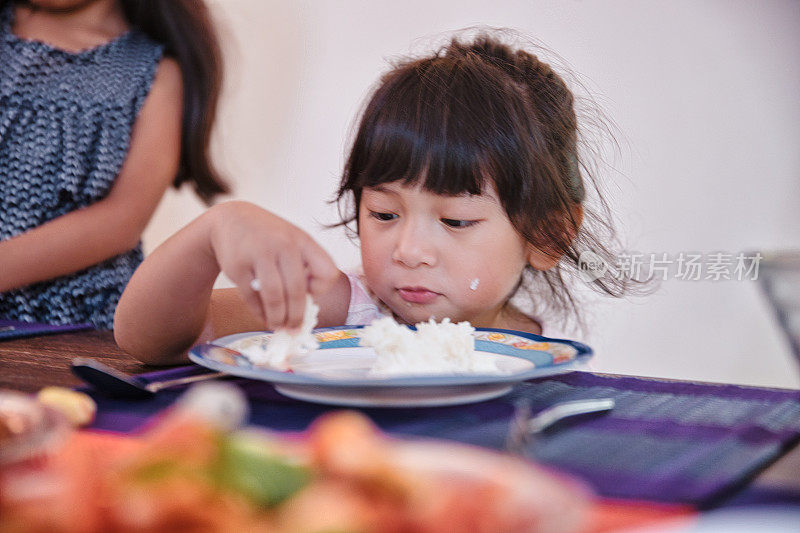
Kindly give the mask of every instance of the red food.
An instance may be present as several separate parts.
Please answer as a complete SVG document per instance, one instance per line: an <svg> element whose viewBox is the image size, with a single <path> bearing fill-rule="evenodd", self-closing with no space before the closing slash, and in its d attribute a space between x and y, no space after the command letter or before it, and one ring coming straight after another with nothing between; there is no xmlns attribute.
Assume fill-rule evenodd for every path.
<svg viewBox="0 0 800 533"><path fill-rule="evenodd" d="M174 412L138 439L120 439L116 457L87 445L80 435L42 470L37 491L20 491L3 501L0 533L47 533L154 532L158 531L209 532L274 531L281 533L308 533L316 531L346 531L354 533L564 532L579 529L586 502L584 492L520 459L471 447L435 441L404 441L385 437L362 414L344 411L320 418L302 441L281 441L264 433L264 448L287 456L287 461L305 464L313 471L311 481L280 503L261 508L243 494L214 480L220 441L225 435L201 420Z"/></svg>

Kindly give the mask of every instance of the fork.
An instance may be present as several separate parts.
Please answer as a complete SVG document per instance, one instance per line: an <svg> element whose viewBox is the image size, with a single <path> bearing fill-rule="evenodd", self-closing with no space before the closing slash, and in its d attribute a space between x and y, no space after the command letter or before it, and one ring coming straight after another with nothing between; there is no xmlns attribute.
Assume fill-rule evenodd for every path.
<svg viewBox="0 0 800 533"><path fill-rule="evenodd" d="M519 455L523 455L528 444L548 428L563 419L575 416L597 413L604 413L613 409L615 405L614 398L601 398L595 399L568 401L555 404L543 410L533 417L530 416L530 400L522 400L516 404L514 414L509 427L505 445L507 451Z"/></svg>

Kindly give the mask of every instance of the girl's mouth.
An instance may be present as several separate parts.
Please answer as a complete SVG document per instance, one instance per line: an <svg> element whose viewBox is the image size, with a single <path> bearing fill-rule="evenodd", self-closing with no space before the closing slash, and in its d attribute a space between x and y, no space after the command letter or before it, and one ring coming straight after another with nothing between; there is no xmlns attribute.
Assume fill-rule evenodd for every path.
<svg viewBox="0 0 800 533"><path fill-rule="evenodd" d="M435 300L440 294L422 287L403 287L398 289L397 289L400 296L403 300L410 303L427 304Z"/></svg>

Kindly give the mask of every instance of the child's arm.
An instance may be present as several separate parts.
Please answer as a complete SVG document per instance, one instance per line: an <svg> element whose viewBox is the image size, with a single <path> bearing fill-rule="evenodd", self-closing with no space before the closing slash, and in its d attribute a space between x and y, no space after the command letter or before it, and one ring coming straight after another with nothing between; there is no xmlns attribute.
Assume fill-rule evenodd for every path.
<svg viewBox="0 0 800 533"><path fill-rule="evenodd" d="M349 281L336 267L328 255L309 235L290 223L252 204L241 202L227 202L213 207L169 239L149 255L133 276L118 305L115 317L115 337L119 346L141 361L151 364L170 364L185 360L185 351L199 340L207 340L238 331L300 327L307 292L311 292L320 308L320 325L336 325L344 322L349 304ZM236 290L212 291L213 284L221 270L238 286ZM249 283L258 277L262 288L260 292L252 291Z"/></svg>
<svg viewBox="0 0 800 533"><path fill-rule="evenodd" d="M182 81L178 65L172 59L163 59L159 66L149 94L132 129L129 152L112 189L106 198L88 207L66 214L16 237L0 242L0 292L75 272L131 249L138 243L142 232L176 173L180 154L182 106Z"/></svg>

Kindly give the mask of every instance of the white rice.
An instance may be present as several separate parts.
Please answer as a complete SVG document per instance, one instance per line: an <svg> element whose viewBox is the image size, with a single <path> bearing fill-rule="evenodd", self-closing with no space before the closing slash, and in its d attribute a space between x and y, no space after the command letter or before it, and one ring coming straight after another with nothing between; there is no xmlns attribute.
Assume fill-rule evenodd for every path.
<svg viewBox="0 0 800 533"><path fill-rule="evenodd" d="M392 317L385 317L374 321L360 332L360 345L374 347L377 357L368 374L373 377L392 377L406 375L452 374L500 374L504 373L490 357L482 357L475 353L473 332L476 330L466 321L454 324L447 317L440 323L436 323L434 319L416 324L417 332L397 323Z"/></svg>
<svg viewBox="0 0 800 533"><path fill-rule="evenodd" d="M487 374L492 375L508 373L498 368L496 358L475 352L474 328L467 322L452 323L448 317L438 324L434 319L416 324L416 331L398 323L391 317L377 319L361 330L359 345L373 347L376 355L375 359L367 374L371 377L385 378L408 375ZM254 365L282 371L290 370L292 357L305 355L317 349L319 344L312 332L317 323L319 308L308 294L306 304L306 309L300 330L292 335L286 330L278 330L261 342L238 347L242 354Z"/></svg>
<svg viewBox="0 0 800 533"><path fill-rule="evenodd" d="M266 346L260 345L252 345L241 350L244 356L253 364L259 366L267 366L273 369L284 371L289 370L291 357L304 354L316 349L319 345L312 332L317 323L319 308L310 295L307 294L305 312L300 329L293 334L284 329L278 330L270 336Z"/></svg>

